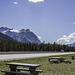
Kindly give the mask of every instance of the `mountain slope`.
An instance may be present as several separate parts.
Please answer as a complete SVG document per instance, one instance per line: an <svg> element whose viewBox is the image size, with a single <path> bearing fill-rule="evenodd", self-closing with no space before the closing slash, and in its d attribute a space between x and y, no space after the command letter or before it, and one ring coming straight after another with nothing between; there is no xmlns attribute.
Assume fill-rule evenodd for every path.
<svg viewBox="0 0 75 75"><path fill-rule="evenodd" d="M75 47L75 42L72 44L68 44L68 46Z"/></svg>
<svg viewBox="0 0 75 75"><path fill-rule="evenodd" d="M35 34L28 29L24 30L26 29L16 30L5 27L0 27L0 32L7 35L16 40L22 43L35 43L40 44L41 42Z"/></svg>
<svg viewBox="0 0 75 75"><path fill-rule="evenodd" d="M3 35L0 31L0 39L7 40L16 41L14 39L4 34Z"/></svg>

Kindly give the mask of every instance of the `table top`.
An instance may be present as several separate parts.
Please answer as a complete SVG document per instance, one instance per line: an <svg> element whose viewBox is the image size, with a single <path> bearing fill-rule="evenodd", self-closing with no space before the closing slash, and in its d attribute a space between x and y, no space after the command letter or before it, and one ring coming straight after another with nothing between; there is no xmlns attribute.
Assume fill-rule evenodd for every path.
<svg viewBox="0 0 75 75"><path fill-rule="evenodd" d="M17 66L21 66L32 67L38 67L42 65L37 64L33 64L21 63L8 63L5 65L10 65Z"/></svg>

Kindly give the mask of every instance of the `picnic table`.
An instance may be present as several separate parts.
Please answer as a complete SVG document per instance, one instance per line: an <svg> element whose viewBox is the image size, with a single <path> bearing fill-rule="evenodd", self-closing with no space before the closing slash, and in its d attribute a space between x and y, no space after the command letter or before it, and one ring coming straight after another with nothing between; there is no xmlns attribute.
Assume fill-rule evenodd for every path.
<svg viewBox="0 0 75 75"><path fill-rule="evenodd" d="M37 67L40 67L41 65L38 64L26 64L26 63L7 63L6 65L9 65L10 71L3 70L2 72L5 72L5 75L8 75L8 73L9 73L9 75L16 75L17 73L18 75L38 75L39 72L42 72L42 70L36 70ZM28 71L30 71L30 73L20 72L17 69L18 66L28 67L29 69ZM10 73L9 73L10 72Z"/></svg>
<svg viewBox="0 0 75 75"><path fill-rule="evenodd" d="M72 60L75 60L75 56L71 56Z"/></svg>
<svg viewBox="0 0 75 75"><path fill-rule="evenodd" d="M48 60L51 61L58 61L62 62L67 58L63 57L49 57Z"/></svg>

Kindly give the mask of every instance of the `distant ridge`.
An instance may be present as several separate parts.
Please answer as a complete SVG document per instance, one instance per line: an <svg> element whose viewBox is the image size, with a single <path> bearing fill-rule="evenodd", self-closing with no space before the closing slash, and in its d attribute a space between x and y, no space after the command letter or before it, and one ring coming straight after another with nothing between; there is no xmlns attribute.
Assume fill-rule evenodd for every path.
<svg viewBox="0 0 75 75"><path fill-rule="evenodd" d="M68 46L75 47L75 42L72 44L68 44Z"/></svg>
<svg viewBox="0 0 75 75"><path fill-rule="evenodd" d="M37 36L31 31L28 29L24 30L26 29L17 30L5 27L0 27L0 32L14 39L15 40L16 40L22 43L30 43L41 44L41 42Z"/></svg>

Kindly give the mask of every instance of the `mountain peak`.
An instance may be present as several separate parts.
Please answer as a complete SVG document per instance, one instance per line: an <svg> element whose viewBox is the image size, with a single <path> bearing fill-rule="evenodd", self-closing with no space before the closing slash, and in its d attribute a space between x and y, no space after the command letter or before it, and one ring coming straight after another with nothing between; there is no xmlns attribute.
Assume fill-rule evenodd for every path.
<svg viewBox="0 0 75 75"><path fill-rule="evenodd" d="M22 32L23 32L27 31L24 29L19 30Z"/></svg>
<svg viewBox="0 0 75 75"><path fill-rule="evenodd" d="M25 31L25 29L21 29L20 32L30 32L30 29L26 29Z"/></svg>
<svg viewBox="0 0 75 75"><path fill-rule="evenodd" d="M41 42L35 34L28 29L25 30L25 29L18 30L12 29L5 27L0 27L0 32L5 34L6 35L7 35L12 38L22 43L33 43L40 44Z"/></svg>
<svg viewBox="0 0 75 75"><path fill-rule="evenodd" d="M30 32L30 29L26 29L27 32Z"/></svg>
<svg viewBox="0 0 75 75"><path fill-rule="evenodd" d="M0 27L0 32L8 30L12 30L10 28L4 27Z"/></svg>

